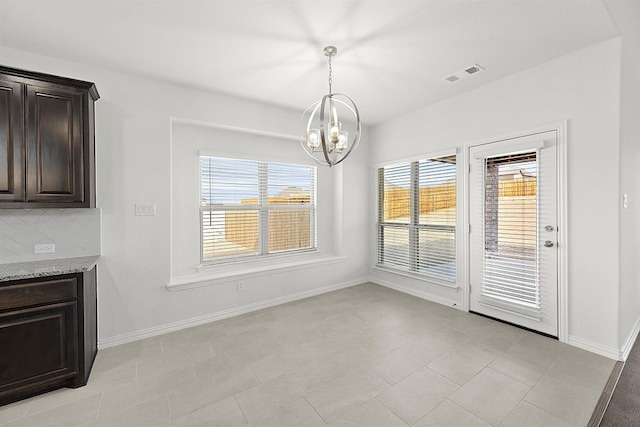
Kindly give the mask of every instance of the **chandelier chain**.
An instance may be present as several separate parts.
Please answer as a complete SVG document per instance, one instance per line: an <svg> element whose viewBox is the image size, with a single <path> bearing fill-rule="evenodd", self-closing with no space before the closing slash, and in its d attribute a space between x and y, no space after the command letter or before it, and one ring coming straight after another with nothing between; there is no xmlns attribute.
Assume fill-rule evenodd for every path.
<svg viewBox="0 0 640 427"><path fill-rule="evenodd" d="M330 55L328 59L329 71L328 79L329 87L329 95L333 94L332 93L332 59Z"/></svg>

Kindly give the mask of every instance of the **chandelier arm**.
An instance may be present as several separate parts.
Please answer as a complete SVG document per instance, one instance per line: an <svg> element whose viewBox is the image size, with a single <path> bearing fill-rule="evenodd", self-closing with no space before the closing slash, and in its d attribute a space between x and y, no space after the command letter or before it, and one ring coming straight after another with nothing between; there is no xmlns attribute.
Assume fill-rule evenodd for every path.
<svg viewBox="0 0 640 427"><path fill-rule="evenodd" d="M320 105L318 101L317 104L313 109L309 117L309 118L306 129L308 131L311 127L313 119ZM309 109L308 107L307 111Z"/></svg>
<svg viewBox="0 0 640 427"><path fill-rule="evenodd" d="M337 93L333 95L338 95L344 97L350 101L351 105L342 102L342 104L353 112L355 116L356 120L356 134L353 138L351 142L350 146L346 152L339 161L335 162L334 165L339 163L348 157L351 152L357 147L360 141L361 137L361 125L359 111L354 101L347 95L341 93Z"/></svg>
<svg viewBox="0 0 640 427"><path fill-rule="evenodd" d="M329 157L325 135L325 125L324 121L325 109L326 100L332 96L330 95L324 95L321 102L320 117L320 124L321 142L323 149L323 153L326 161L329 166L332 166L333 164Z"/></svg>

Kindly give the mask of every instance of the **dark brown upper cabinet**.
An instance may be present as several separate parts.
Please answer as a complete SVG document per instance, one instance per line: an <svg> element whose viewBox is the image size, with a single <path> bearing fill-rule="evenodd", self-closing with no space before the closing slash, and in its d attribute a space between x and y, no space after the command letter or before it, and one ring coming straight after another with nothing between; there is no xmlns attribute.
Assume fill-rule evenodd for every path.
<svg viewBox="0 0 640 427"><path fill-rule="evenodd" d="M95 149L94 102L100 97L94 83L0 66L0 208L95 207Z"/></svg>
<svg viewBox="0 0 640 427"><path fill-rule="evenodd" d="M0 203L22 201L24 197L24 171L22 166L23 162L23 116L23 85L19 83L5 80L0 75Z"/></svg>

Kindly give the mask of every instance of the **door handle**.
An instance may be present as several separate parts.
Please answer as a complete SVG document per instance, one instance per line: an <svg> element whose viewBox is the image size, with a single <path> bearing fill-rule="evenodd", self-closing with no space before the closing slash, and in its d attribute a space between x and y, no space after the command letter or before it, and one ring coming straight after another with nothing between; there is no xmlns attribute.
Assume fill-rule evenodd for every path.
<svg viewBox="0 0 640 427"><path fill-rule="evenodd" d="M549 240L548 240L544 242L544 246L548 248L550 248L554 246L554 242L553 242Z"/></svg>

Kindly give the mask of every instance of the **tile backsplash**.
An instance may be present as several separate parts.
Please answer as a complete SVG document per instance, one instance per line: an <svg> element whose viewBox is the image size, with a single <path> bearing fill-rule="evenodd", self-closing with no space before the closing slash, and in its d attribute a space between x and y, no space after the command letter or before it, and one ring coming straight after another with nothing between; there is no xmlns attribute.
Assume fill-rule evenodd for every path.
<svg viewBox="0 0 640 427"><path fill-rule="evenodd" d="M101 214L100 209L79 209L75 208L63 209L46 208L48 209L0 209L0 264L7 263L96 255L100 255L100 247ZM51 244L55 244L55 253L34 254L34 245L39 244Z"/></svg>

